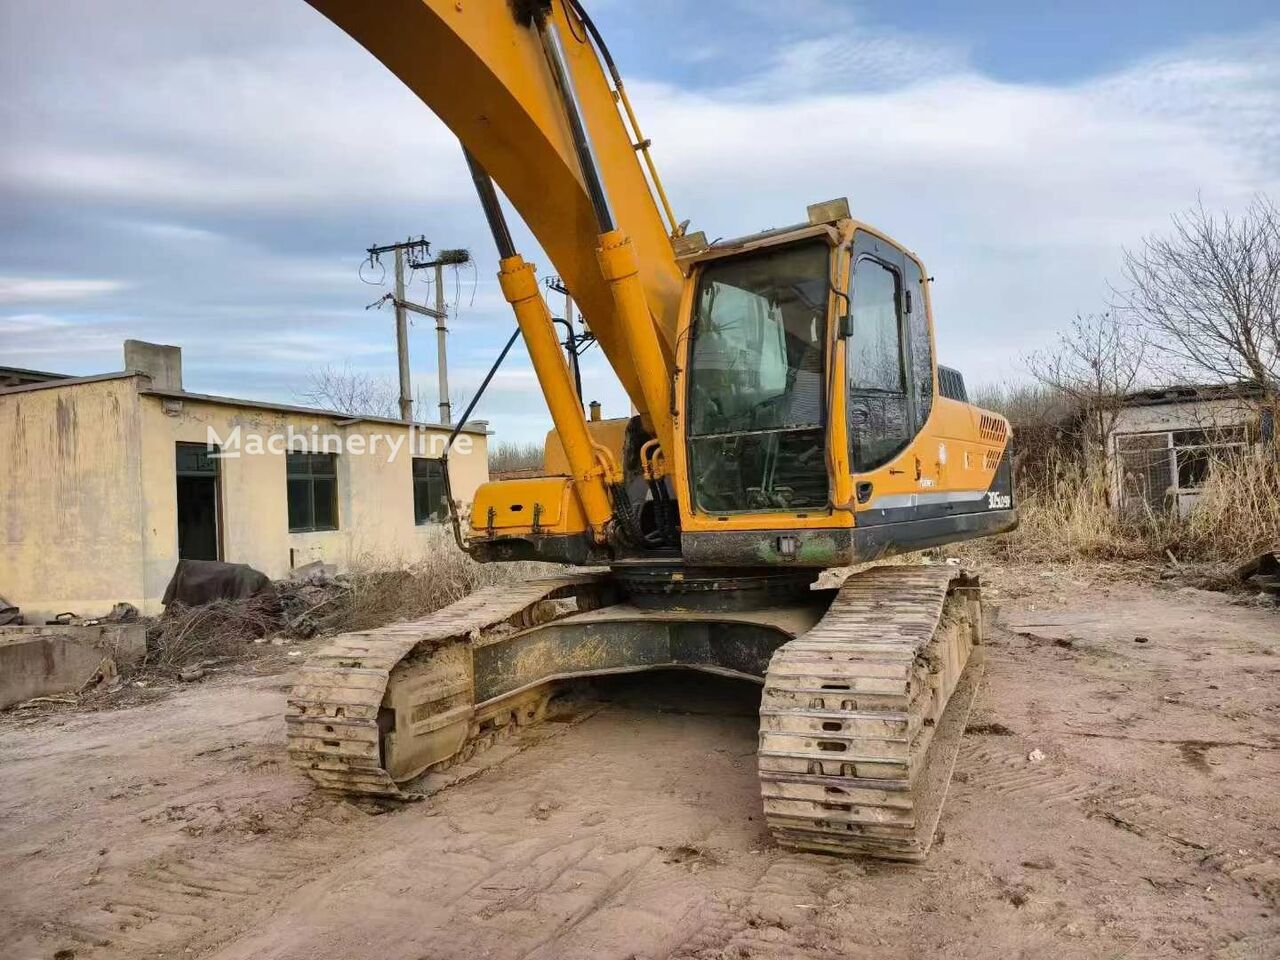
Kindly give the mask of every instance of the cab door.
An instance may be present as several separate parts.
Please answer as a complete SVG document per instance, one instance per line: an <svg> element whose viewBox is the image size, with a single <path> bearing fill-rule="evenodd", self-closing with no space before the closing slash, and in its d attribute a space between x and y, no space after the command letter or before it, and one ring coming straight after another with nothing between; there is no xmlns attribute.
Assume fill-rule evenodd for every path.
<svg viewBox="0 0 1280 960"><path fill-rule="evenodd" d="M931 348L922 272L916 260L893 244L864 230L855 234L851 256L849 320L846 325L846 417L850 463L854 474L868 473L886 465L901 453L924 426L932 403L933 383Z"/></svg>

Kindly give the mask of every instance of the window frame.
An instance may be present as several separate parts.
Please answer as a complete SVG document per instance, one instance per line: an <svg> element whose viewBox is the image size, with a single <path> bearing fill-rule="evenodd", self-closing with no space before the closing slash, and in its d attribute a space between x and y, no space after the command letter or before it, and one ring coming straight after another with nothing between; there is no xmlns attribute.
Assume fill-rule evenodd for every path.
<svg viewBox="0 0 1280 960"><path fill-rule="evenodd" d="M856 300L855 278L858 264L867 261L876 263L893 276L895 284L894 300L895 304L895 319L898 337L897 352L901 385L901 391L884 390L872 387L859 388L867 391L888 394L901 393L906 399L909 423L915 424L915 406L911 388L912 382L912 361L909 339L906 328L908 314L905 308L906 288L904 272L899 265L877 254L855 252L850 271L849 310L851 319L854 315ZM848 352L846 348L846 363L845 378L846 388L851 388L850 378L853 366L848 362ZM852 342L856 337L856 329L847 342Z"/></svg>
<svg viewBox="0 0 1280 960"><path fill-rule="evenodd" d="M448 496L447 461L441 458L413 456L411 460L411 484L413 496L414 526L427 526L446 523L450 520L451 508ZM419 493L420 485L424 485L429 497L430 485L434 480L439 483L439 500L442 513L438 517L429 513L419 520ZM436 465L439 469L439 479L418 475L418 467L419 461L425 465Z"/></svg>
<svg viewBox="0 0 1280 960"><path fill-rule="evenodd" d="M805 429L828 429L830 417L830 399L826 394L827 372L831 347L830 327L830 293L826 293L825 310L818 319L820 326L816 343L818 350L818 367L822 372L820 379L818 421L811 424L791 424L744 428L707 430L702 427L703 411L696 391L701 382L699 374L705 371L699 363L698 351L710 331L699 329L704 319L701 313L703 296L709 281L715 282L714 272L732 268L743 261L782 257L803 249L823 250L827 261L826 272L828 277L832 268L832 247L827 240L814 236L710 262L700 270L694 290L692 312L688 333L687 384L685 388L686 419L685 434L689 441L747 434ZM779 321L767 315L754 316L756 322L776 327L784 378L790 371L786 342L787 329L785 320ZM781 391L766 399L773 399L787 393L785 384ZM765 356L763 350L756 360L762 364Z"/></svg>
<svg viewBox="0 0 1280 960"><path fill-rule="evenodd" d="M1170 484L1161 494L1161 499L1170 492L1175 497L1185 495L1198 495L1203 489L1204 482L1185 487L1181 481L1182 455L1207 455L1210 465L1204 473L1207 480L1215 454L1222 452L1246 452L1252 447L1247 424L1235 423L1207 427L1169 427L1165 429L1112 432L1111 457L1116 470L1116 483L1120 506L1127 510L1139 500L1154 508L1158 505L1149 490L1144 498L1139 495L1140 491L1128 489L1125 482L1128 475L1140 473L1145 480L1150 478L1157 455L1165 461ZM1176 434L1204 433L1203 442L1177 442ZM1146 458L1140 471L1132 466L1139 454Z"/></svg>
<svg viewBox="0 0 1280 960"><path fill-rule="evenodd" d="M834 370L833 356L836 342L832 308L832 275L840 263L839 249L825 232L815 232L796 239L746 250L698 265L686 338L685 369L681 372L683 392L683 455L692 475L701 456L700 446L714 441L737 440L749 443L760 437L786 438L806 433L815 433L824 456L822 475L824 492L821 503L765 507L749 504L731 508L706 505L699 485L691 479L689 493L694 514L726 520L731 517L778 513L804 517L831 513L831 480L825 468L825 458L830 456L832 415L830 385ZM815 311L816 337L811 343L817 354L816 423L791 423L735 428L706 428L697 391L700 385L699 372L715 368L699 366L698 351L709 331L703 328L703 298L709 281L708 273L733 262L784 255L809 246L822 253L824 268L821 277L815 274L814 283L821 282L821 307ZM784 319L776 322L782 353L788 373L795 369L797 377L806 367L791 368L786 348L787 323ZM793 381L787 389L773 397L796 396Z"/></svg>
<svg viewBox="0 0 1280 960"><path fill-rule="evenodd" d="M913 440L922 433L932 412L938 392L938 366L935 355L932 322L928 309L925 272L921 264L908 251L900 250L903 291L902 316L904 360L907 373L913 429ZM928 368L927 393L924 380L918 379L917 361L921 359L917 354L917 316L923 339Z"/></svg>
<svg viewBox="0 0 1280 960"><path fill-rule="evenodd" d="M286 452L286 519L289 534L336 531L341 528L338 489L338 455L334 453L290 450ZM316 524L316 480L332 480L331 510L332 524ZM293 506L290 492L294 482L305 482L308 490L306 504L308 524L296 526L292 523ZM314 469L316 458L321 458L331 466L332 472L318 472ZM306 459L305 470L298 464L298 457Z"/></svg>

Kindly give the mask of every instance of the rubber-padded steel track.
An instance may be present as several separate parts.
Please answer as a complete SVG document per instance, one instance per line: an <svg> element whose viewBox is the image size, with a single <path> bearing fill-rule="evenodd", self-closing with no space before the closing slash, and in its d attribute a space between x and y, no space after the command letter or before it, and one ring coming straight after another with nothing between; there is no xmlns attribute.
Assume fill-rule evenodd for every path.
<svg viewBox="0 0 1280 960"><path fill-rule="evenodd" d="M844 583L829 610L812 630L776 650L770 663L762 699L759 766L766 819L778 844L794 849L915 861L923 859L930 846L982 665L970 652L982 635L977 581L953 567L884 566L855 575Z"/></svg>
<svg viewBox="0 0 1280 960"><path fill-rule="evenodd" d="M419 621L393 624L374 630L341 635L308 659L287 701L287 742L291 761L322 788L349 794L388 797L406 797L399 785L432 764L415 765L413 757L397 762L399 769L387 769L396 758L387 745L390 738L429 740L434 733L443 739L443 761L474 750L477 741L491 740L499 724L475 714L469 647L487 631L522 629L554 615L548 601L573 600L591 593L606 577L586 574L483 589ZM412 690L418 709L396 711L392 675L397 670L397 688ZM534 691L518 704L530 720L540 714L542 704ZM502 722L514 722L514 713Z"/></svg>

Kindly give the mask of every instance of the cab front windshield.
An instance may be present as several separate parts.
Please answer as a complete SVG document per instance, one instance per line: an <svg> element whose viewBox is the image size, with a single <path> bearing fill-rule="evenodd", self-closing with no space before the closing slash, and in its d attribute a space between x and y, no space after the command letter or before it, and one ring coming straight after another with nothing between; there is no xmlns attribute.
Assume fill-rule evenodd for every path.
<svg viewBox="0 0 1280 960"><path fill-rule="evenodd" d="M715 513L810 509L827 505L828 489L825 455L825 355L830 249L824 240L802 242L728 260L704 268L696 298L691 333L687 429L693 496L698 509Z"/></svg>

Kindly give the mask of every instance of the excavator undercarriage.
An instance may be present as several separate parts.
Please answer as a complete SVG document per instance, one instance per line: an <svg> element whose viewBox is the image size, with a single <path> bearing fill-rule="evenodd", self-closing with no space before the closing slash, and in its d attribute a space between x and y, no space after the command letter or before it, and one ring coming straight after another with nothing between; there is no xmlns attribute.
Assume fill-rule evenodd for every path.
<svg viewBox="0 0 1280 960"><path fill-rule="evenodd" d="M980 671L981 614L977 580L951 566L879 566L851 576L837 589L809 590L811 575L703 573L637 565L483 590L421 621L339 636L307 662L288 700L288 746L293 762L326 791L377 797L412 797L414 778L480 752L513 728L538 722L558 687L578 678L668 668L701 670L761 683L759 771L766 818L778 843L795 849L918 861L927 853Z"/></svg>

